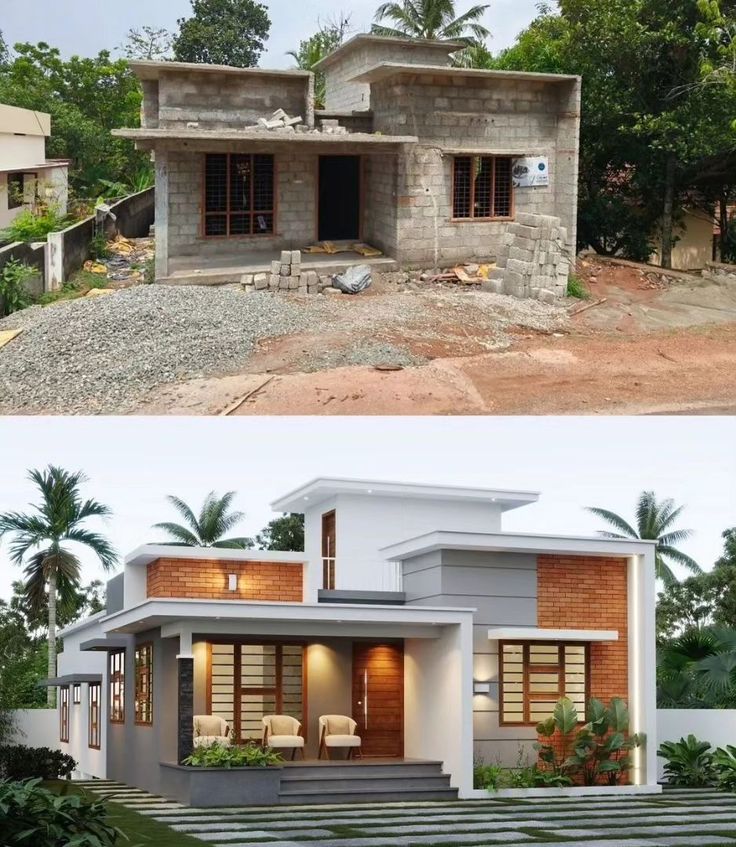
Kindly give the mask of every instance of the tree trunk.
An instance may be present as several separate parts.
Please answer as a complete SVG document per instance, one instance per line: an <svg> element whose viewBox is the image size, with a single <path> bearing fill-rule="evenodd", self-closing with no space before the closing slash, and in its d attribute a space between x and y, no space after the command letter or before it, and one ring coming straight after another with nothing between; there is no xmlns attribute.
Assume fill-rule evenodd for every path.
<svg viewBox="0 0 736 847"><path fill-rule="evenodd" d="M676 170L676 159L674 154L670 153L667 157L665 179L664 204L662 219L661 246L661 266L666 269L672 269L672 259L674 216L675 182Z"/></svg>
<svg viewBox="0 0 736 847"><path fill-rule="evenodd" d="M727 243L729 226L728 207L728 197L726 192L722 192L719 201L719 224L720 230L719 245L720 255L714 257L714 260L724 262L727 252Z"/></svg>
<svg viewBox="0 0 736 847"><path fill-rule="evenodd" d="M57 580L56 573L52 571L48 580L48 678L56 678L56 632ZM50 708L54 708L56 704L56 689L52 687L47 687L47 703Z"/></svg>

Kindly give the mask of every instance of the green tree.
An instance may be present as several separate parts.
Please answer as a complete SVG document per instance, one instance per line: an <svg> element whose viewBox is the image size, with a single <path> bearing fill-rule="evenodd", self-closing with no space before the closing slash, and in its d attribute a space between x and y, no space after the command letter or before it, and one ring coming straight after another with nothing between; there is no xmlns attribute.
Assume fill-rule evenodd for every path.
<svg viewBox="0 0 736 847"><path fill-rule="evenodd" d="M374 34L392 37L407 37L421 39L443 39L459 41L470 45L481 42L490 35L489 30L480 23L489 5L475 5L463 14L457 15L454 0L400 0L400 2L386 2L380 5L376 11L372 28ZM379 23L386 20L392 22L392 27Z"/></svg>
<svg viewBox="0 0 736 847"><path fill-rule="evenodd" d="M110 132L113 128L139 126L142 91L126 60L113 60L106 50L91 58L72 57L63 61L58 50L44 43L15 45L15 57L0 69L0 102L37 111L50 112L52 119L52 133L46 151L50 158L71 159L70 184L75 195L88 198L99 196L102 180L127 183L137 175L152 171L147 154L136 151L132 142L112 137Z"/></svg>
<svg viewBox="0 0 736 847"><path fill-rule="evenodd" d="M4 38L2 30L0 30L0 66L7 64L10 58L9 51L7 44Z"/></svg>
<svg viewBox="0 0 736 847"><path fill-rule="evenodd" d="M304 552L304 514L291 513L280 516L269 522L267 526L256 536L256 544L258 549L267 550Z"/></svg>
<svg viewBox="0 0 736 847"><path fill-rule="evenodd" d="M209 64L218 64L239 67L253 67L257 65L270 31L270 20L265 6L253 0L192 0L192 17L178 20L179 32L173 40L174 58L178 61Z"/></svg>
<svg viewBox="0 0 736 847"><path fill-rule="evenodd" d="M318 63L342 44L350 28L350 17L340 13L339 17L321 26L318 31L307 39L301 41L298 48L287 53L295 60L296 67L303 70L313 71ZM320 109L325 108L325 78L323 73L317 70L315 74L315 108Z"/></svg>
<svg viewBox="0 0 736 847"><path fill-rule="evenodd" d="M84 526L90 518L105 517L111 514L108 507L93 499L82 499L80 488L87 479L82 472L68 472L56 466L50 466L43 471L35 470L29 472L29 478L36 486L41 498L31 513L10 512L0 515L0 539L10 534L10 558L16 565L25 566L24 593L32 609L39 610L47 603L48 613L48 675L53 678L56 674L57 598L67 596L71 587L78 587L80 579L80 562L76 554L66 545L70 542L87 548L95 553L105 571L112 570L117 562L116 553L106 538L100 534L89 530ZM54 704L54 689L48 689L48 703Z"/></svg>
<svg viewBox="0 0 736 847"><path fill-rule="evenodd" d="M167 29L145 26L138 28L131 28L128 33L122 49L127 59L150 60L165 60L169 55L172 47L173 37Z"/></svg>
<svg viewBox="0 0 736 847"><path fill-rule="evenodd" d="M210 492L205 499L197 517L193 511L184 501L170 494L167 499L185 521L185 525L171 522L154 523L154 528L163 530L169 534L170 540L164 543L173 546L206 547L240 549L249 549L254 546L252 538L240 537L224 537L230 530L244 519L244 512L229 511L236 492L228 492L220 497L214 492Z"/></svg>
<svg viewBox="0 0 736 847"><path fill-rule="evenodd" d="M48 661L48 649L43 637L33 637L26 627L23 615L4 600L0 600L0 713L15 709L43 707L46 701L46 694L38 685L39 680L43 678L47 671Z"/></svg>
<svg viewBox="0 0 736 847"><path fill-rule="evenodd" d="M614 532L608 530L600 531L599 535L609 538L627 539L656 540L656 576L668 586L678 582L669 564L678 564L697 574L702 573L700 566L690 557L678 549L678 545L689 538L693 531L688 529L675 529L674 525L685 506L675 507L673 499L666 499L658 502L653 491L645 491L640 494L636 507L636 529L619 515L609 510L598 507L587 507L588 511L602 519L618 531Z"/></svg>

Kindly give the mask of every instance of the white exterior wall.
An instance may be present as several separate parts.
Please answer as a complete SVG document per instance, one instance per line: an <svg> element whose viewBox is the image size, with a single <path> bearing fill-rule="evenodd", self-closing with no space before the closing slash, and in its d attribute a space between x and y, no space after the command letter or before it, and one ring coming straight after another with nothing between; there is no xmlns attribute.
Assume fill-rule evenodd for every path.
<svg viewBox="0 0 736 847"><path fill-rule="evenodd" d="M404 753L407 759L435 759L443 762L444 772L450 775L452 786L458 788L460 798L469 797L473 787L472 682L472 625L470 616L462 625L443 627L439 639L406 639L404 643L404 676L405 680L404 727Z"/></svg>
<svg viewBox="0 0 736 847"><path fill-rule="evenodd" d="M340 494L305 510L305 551L309 564L305 593L307 602L315 602L322 583L321 516L334 509L336 513L336 590L391 591L401 590L400 569L378 552L382 547L440 528L447 531L492 532L501 530L501 506L490 503L478 503L448 499L401 498L351 494Z"/></svg>
<svg viewBox="0 0 736 847"><path fill-rule="evenodd" d="M692 734L700 741L709 742L713 748L736 744L736 709L657 709L656 749L662 743L668 741L675 742ZM663 780L665 760L658 758L657 777Z"/></svg>
<svg viewBox="0 0 736 847"><path fill-rule="evenodd" d="M107 659L108 654L104 652L80 652L79 647L80 643L93 638L104 637L104 633L98 623L64 635L64 649L58 658L57 675L62 676L76 673L93 674L98 673L102 675L100 705L100 750L90 749L88 742L88 683L81 684L81 702L75 706L73 702L73 686L70 686L70 721L69 742L65 743L58 741L59 727L59 717L56 718L56 729L57 747L77 760L77 776L106 778L107 768Z"/></svg>
<svg viewBox="0 0 736 847"><path fill-rule="evenodd" d="M0 131L0 168L10 171L21 170L27 168L31 170L46 161L45 136L16 135L6 132Z"/></svg>
<svg viewBox="0 0 736 847"><path fill-rule="evenodd" d="M11 738L12 743L34 747L45 747L58 750L62 748L59 739L59 716L56 709L24 709L13 711L14 728Z"/></svg>

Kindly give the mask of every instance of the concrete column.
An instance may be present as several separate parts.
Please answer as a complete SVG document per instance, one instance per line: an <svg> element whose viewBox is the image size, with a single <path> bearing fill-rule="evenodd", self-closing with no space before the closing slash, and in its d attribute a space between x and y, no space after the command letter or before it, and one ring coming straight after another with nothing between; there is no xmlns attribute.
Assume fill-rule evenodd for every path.
<svg viewBox="0 0 736 847"><path fill-rule="evenodd" d="M193 721L194 699L194 658L178 658L178 721L177 744L177 758L179 763L192 753L193 746Z"/></svg>
<svg viewBox="0 0 736 847"><path fill-rule="evenodd" d="M578 80L560 85L557 131L554 181L555 201L555 216L559 217L567 232L571 260L576 254L578 195L580 127L582 80Z"/></svg>
<svg viewBox="0 0 736 847"><path fill-rule="evenodd" d="M169 156L168 151L157 149L155 153L155 225L156 247L156 279L169 276L169 261L168 238L169 216Z"/></svg>

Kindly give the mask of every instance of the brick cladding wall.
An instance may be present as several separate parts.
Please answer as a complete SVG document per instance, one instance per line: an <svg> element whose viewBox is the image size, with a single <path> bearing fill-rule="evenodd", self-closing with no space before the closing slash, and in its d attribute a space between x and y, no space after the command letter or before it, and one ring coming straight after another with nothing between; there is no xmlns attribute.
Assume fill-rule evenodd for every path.
<svg viewBox="0 0 736 847"><path fill-rule="evenodd" d="M207 560L186 560L162 558L150 564L147 571L147 597L176 598L296 602L303 602L303 568L299 565L280 563L251 561L245 562L227 562ZM238 592L228 591L228 575L232 573L238 574Z"/></svg>
<svg viewBox="0 0 736 847"><path fill-rule="evenodd" d="M620 634L617 642L590 643L590 695L608 704L613 697L620 697L628 703L628 630L627 563L626 559L543 555L537 561L538 596L537 603L538 627L544 628L616 630ZM552 739L560 754L562 741L556 736Z"/></svg>

